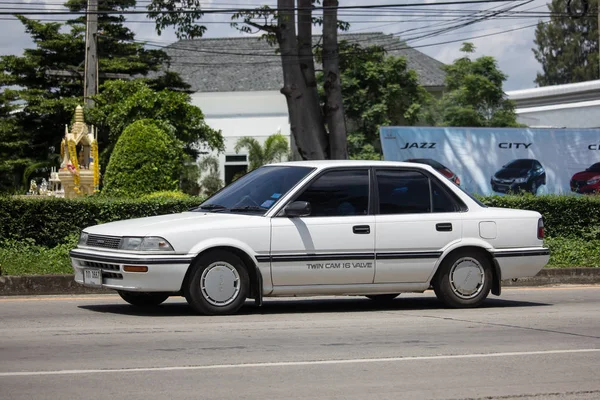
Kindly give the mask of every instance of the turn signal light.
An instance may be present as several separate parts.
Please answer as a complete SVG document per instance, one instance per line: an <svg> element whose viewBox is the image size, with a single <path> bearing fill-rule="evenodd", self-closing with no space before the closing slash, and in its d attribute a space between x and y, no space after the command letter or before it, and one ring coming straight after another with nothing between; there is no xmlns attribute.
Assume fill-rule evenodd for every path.
<svg viewBox="0 0 600 400"><path fill-rule="evenodd" d="M146 272L148 271L148 267L146 266L141 266L135 265L137 266L127 265L123 266L123 268L124 272Z"/></svg>

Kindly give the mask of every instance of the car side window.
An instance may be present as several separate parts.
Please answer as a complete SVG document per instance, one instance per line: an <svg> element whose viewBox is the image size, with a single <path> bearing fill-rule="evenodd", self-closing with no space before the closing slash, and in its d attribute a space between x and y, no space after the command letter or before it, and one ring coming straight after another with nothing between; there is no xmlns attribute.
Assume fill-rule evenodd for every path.
<svg viewBox="0 0 600 400"><path fill-rule="evenodd" d="M376 172L378 188L379 200L379 210L380 214L398 214L421 213L431 213L431 202L429 182L428 177L421 173L415 171L389 170L380 170Z"/></svg>
<svg viewBox="0 0 600 400"><path fill-rule="evenodd" d="M433 208L433 212L436 213L457 212L459 209L455 201L453 201L447 191L443 189L441 184L432 179L431 180L431 192Z"/></svg>
<svg viewBox="0 0 600 400"><path fill-rule="evenodd" d="M296 200L309 202L311 206L311 216L348 216L367 215L369 208L369 171L366 169L358 170L344 170L327 172L315 180Z"/></svg>

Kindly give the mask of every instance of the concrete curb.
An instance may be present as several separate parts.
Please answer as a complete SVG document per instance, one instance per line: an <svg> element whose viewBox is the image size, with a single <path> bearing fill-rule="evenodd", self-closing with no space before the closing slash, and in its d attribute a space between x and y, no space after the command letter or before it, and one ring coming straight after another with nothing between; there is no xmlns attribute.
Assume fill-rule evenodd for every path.
<svg viewBox="0 0 600 400"><path fill-rule="evenodd" d="M87 288L75 282L72 275L37 275L35 276L0 276L0 296L12 296L19 295L23 296L38 295L85 294L116 293L112 290ZM600 284L600 268L563 268L559 269L543 269L539 274L534 277L520 279L515 282L511 281L503 281L503 287L528 286L546 286L564 284Z"/></svg>

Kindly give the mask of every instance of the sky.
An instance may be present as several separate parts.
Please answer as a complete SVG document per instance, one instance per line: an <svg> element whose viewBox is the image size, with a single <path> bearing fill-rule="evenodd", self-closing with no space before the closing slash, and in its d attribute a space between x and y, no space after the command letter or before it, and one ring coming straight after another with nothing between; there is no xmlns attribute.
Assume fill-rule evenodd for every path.
<svg viewBox="0 0 600 400"><path fill-rule="evenodd" d="M520 15L509 18L488 18L461 28L438 32L445 28L451 28L473 19L472 15L478 11L497 12L510 7L516 7L511 11L547 12L546 0L530 0L450 5L439 5L440 0L339 0L340 6L351 6L371 4L382 4L393 5L404 4L419 5L404 8L365 10L340 10L340 19L350 23L350 32L382 32L397 35L411 46L444 63L449 63L461 56L460 49L462 41L472 42L476 47L475 57L486 55L496 58L501 71L509 76L503 90L508 91L535 87L534 78L541 68L532 51L536 23L540 21L540 16ZM32 42L20 22L4 14L0 19L0 55L11 54L20 55L25 48L33 47ZM168 44L177 40L173 30L168 30L158 37L152 23L143 16L128 16L127 26L135 32L137 40ZM213 14L204 16L203 21L208 28L205 37L226 37L243 35L229 25L231 20L229 15ZM62 0L0 0L0 11L12 11L11 7L23 7L41 12L61 9ZM263 4L275 6L276 0L214 0L202 2L204 8L248 8ZM40 19L58 19L63 17L53 16L28 16ZM137 0L140 6L147 4L148 0Z"/></svg>

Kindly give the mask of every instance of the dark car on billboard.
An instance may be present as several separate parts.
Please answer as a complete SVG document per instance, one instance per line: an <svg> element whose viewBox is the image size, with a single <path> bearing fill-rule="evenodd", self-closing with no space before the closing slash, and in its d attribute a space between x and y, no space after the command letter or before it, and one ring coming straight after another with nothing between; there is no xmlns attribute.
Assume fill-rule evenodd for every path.
<svg viewBox="0 0 600 400"><path fill-rule="evenodd" d="M536 194L539 187L546 184L546 173L540 162L534 159L516 159L506 164L492 176L491 181L492 191L500 193L511 193L528 192Z"/></svg>
<svg viewBox="0 0 600 400"><path fill-rule="evenodd" d="M432 159L408 159L404 162L411 162L429 165L430 166L439 172L451 181L455 183L456 185L460 185L460 180L458 176L448 168L436 161Z"/></svg>
<svg viewBox="0 0 600 400"><path fill-rule="evenodd" d="M570 185L571 191L582 194L587 194L596 193L600 192L600 163L595 163L584 171L578 172L573 175L570 181Z"/></svg>

